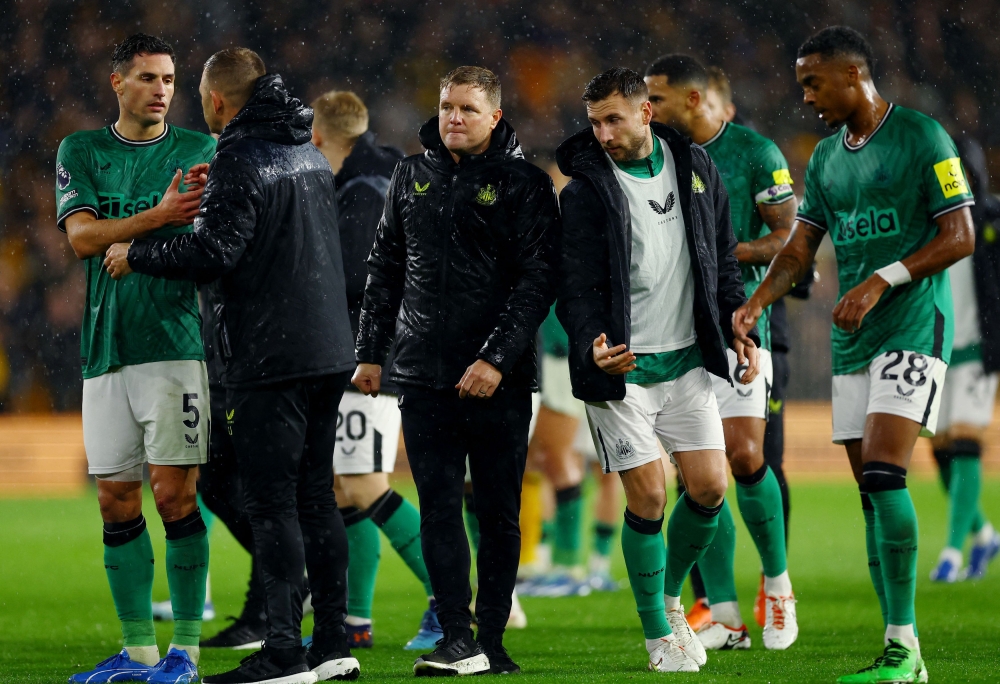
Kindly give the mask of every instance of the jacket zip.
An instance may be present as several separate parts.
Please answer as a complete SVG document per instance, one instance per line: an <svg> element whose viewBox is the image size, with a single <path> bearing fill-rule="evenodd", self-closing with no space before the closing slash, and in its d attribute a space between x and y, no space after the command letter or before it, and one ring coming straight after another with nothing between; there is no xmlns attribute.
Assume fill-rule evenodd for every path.
<svg viewBox="0 0 1000 684"><path fill-rule="evenodd" d="M448 271L449 267L449 251L451 235L451 230L453 226L455 199L458 176L456 172L452 176L450 192L448 203L448 209L447 222L442 222L447 228L442 259L442 264L440 285L441 299L446 298L447 294ZM444 348L445 341L443 340L439 343L438 358L438 369L437 374L438 378L442 378L444 374ZM441 312L444 313L444 307L439 307Z"/></svg>

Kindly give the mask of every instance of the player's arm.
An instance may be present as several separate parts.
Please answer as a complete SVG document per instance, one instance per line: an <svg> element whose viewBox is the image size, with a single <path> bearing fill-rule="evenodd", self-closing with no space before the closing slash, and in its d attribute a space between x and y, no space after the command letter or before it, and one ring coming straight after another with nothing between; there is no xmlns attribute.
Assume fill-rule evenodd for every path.
<svg viewBox="0 0 1000 684"><path fill-rule="evenodd" d="M183 193L178 190L183 175L178 169L162 200L154 207L124 219L99 219L88 211L78 211L66 217L63 222L71 246L78 258L82 259L104 254L110 245L119 242L125 242L145 235L164 226L182 226L191 224L198 211L203 189L198 185Z"/></svg>
<svg viewBox="0 0 1000 684"><path fill-rule="evenodd" d="M766 265L770 263L784 245L791 231L795 219L797 208L797 202L793 196L781 204L758 203L757 208L764 223L770 228L770 233L750 242L742 242L737 245L734 254L739 262L756 265Z"/></svg>
<svg viewBox="0 0 1000 684"><path fill-rule="evenodd" d="M975 230L969 207L962 207L938 217L935 221L938 227L938 234L918 251L906 258L877 271L864 281L844 295L833 311L833 321L836 326L848 332L853 332L860 328L863 318L877 303L885 291L895 285L917 280L937 274L963 258L972 254L975 246Z"/></svg>
<svg viewBox="0 0 1000 684"><path fill-rule="evenodd" d="M795 220L789 238L774 258L763 281L748 301L736 310L733 315L733 334L738 339L746 339L749 332L757 322L764 309L786 294L808 274L816 254L825 234L824 230L813 224L800 220Z"/></svg>

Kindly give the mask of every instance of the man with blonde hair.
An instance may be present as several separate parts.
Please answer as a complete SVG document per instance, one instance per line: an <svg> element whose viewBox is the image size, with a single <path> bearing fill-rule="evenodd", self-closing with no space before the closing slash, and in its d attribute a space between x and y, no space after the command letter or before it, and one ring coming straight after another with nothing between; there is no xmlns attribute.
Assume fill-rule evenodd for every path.
<svg viewBox="0 0 1000 684"><path fill-rule="evenodd" d="M435 603L420 543L420 515L416 508L390 487L387 474L394 470L401 422L397 400L399 388L386 381L378 397L369 400L350 385L340 405L334 461L334 488L347 531L350 552L348 614L345 623L351 648L372 647L372 607L381 546L379 528L422 585L429 600L418 634L406 644L406 650L431 650L441 635ZM358 324L367 276L366 260L374 242L392 172L403 153L394 148L377 145L374 133L368 130L368 109L354 92L332 90L320 96L312 103L315 115L312 130L312 141L328 160L335 175L341 244L344 260L346 290L353 335L357 336Z"/></svg>

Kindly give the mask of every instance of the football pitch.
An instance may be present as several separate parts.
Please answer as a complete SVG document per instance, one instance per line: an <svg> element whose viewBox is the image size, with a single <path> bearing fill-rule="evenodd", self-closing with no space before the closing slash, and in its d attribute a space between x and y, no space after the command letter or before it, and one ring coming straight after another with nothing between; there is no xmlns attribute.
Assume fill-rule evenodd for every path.
<svg viewBox="0 0 1000 684"><path fill-rule="evenodd" d="M882 623L869 578L864 549L863 522L856 488L844 480L832 482L793 482L790 570L798 600L799 640L788 652L769 652L763 649L760 629L751 623L752 651L710 652L708 664L697 674L656 674L647 672L641 630L629 589L576 598L524 599L528 629L509 632L505 643L529 682L618 682L661 679L705 682L828 682L868 664L882 649ZM95 492L77 498L52 500L0 500L0 684L64 682L71 673L86 669L121 649L120 633L102 565L101 530ZM927 579L944 539L946 501L936 482L924 479L910 482L920 519L920 557L917 610L922 649L932 682L1000 682L1000 559L982 582L938 586ZM425 602L419 585L385 541L374 609L374 649L355 651L362 668L362 681L405 681L411 679L414 655L401 647L415 633ZM212 530L211 590L219 618L205 624L205 634L210 636L227 624L224 617L239 612L249 570L249 558L219 523ZM750 624L759 568L748 534L738 520L737 579L743 616ZM232 668L247 652L205 650L200 661L202 675ZM987 517L1000 522L1000 479L989 478L984 481L983 499ZM147 490L145 511L158 560L163 558L163 531ZM158 564L154 600L168 597L165 574ZM169 624L157 623L160 648L165 649L171 633ZM620 548L616 552L615 576L625 578ZM412 487L401 486L399 491L414 500Z"/></svg>

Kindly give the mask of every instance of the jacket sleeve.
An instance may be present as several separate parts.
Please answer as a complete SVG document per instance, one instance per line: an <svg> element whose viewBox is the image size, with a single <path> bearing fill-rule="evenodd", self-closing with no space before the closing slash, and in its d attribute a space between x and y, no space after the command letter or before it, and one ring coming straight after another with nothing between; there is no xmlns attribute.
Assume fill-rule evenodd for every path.
<svg viewBox="0 0 1000 684"><path fill-rule="evenodd" d="M575 354L584 365L592 363L592 342L602 333L610 334L612 328L606 316L611 310L610 280L607 235L603 225L606 220L606 211L595 193L591 192L585 180L573 179L563 190L560 196L563 229L556 314L567 333L570 343L570 354ZM615 345L621 341L608 340Z"/></svg>
<svg viewBox="0 0 1000 684"><path fill-rule="evenodd" d="M243 160L231 155L220 154L213 162L192 232L168 238L147 238L134 240L128 252L128 262L133 271L167 279L189 280L205 283L215 280L233 269L239 261L253 236L263 199L261 182L257 170Z"/></svg>
<svg viewBox="0 0 1000 684"><path fill-rule="evenodd" d="M534 339L555 298L556 256L560 226L558 205L552 179L545 174L539 174L526 182L522 192L513 193L515 234L513 267L515 284L496 326L476 356L492 365L504 374L508 373Z"/></svg>
<svg viewBox="0 0 1000 684"><path fill-rule="evenodd" d="M710 178L710 186L714 194L716 254L718 275L717 302L719 313L719 325L725 339L730 346L733 342L732 317L734 312L747 301L744 285L739 264L734 254L737 243L732 227L728 193L715 166L708 157L707 153L703 153ZM758 347L762 344L755 326L748 335Z"/></svg>
<svg viewBox="0 0 1000 684"><path fill-rule="evenodd" d="M367 261L368 271L359 323L359 331L356 343L356 359L358 363L370 363L384 365L394 337L396 321L404 290L407 254L404 231L399 211L400 194L399 187L403 173L400 166L396 167L386 198L383 213L376 232L373 246Z"/></svg>

